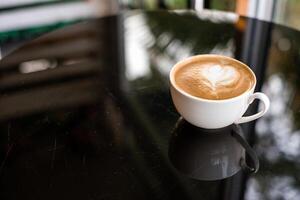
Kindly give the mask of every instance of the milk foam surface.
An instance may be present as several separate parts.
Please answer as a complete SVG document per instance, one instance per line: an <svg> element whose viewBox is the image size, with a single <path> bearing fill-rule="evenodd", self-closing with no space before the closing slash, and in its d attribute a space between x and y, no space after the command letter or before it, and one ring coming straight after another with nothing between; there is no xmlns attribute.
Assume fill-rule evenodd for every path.
<svg viewBox="0 0 300 200"><path fill-rule="evenodd" d="M251 88L254 83L254 78L250 71L245 67L233 62L229 62L215 59L216 60L198 61L191 62L182 67L176 72L175 77L175 81L178 86L185 91L190 94L194 96L209 99L214 99L214 100L231 98L239 95Z"/></svg>

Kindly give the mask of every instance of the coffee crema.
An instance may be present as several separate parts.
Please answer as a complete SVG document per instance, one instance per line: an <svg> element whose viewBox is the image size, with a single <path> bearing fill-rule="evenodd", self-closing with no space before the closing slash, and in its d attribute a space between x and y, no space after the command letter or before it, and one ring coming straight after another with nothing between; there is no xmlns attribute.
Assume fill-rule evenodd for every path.
<svg viewBox="0 0 300 200"><path fill-rule="evenodd" d="M255 78L251 72L247 67L240 63L234 60L229 59L224 57L212 56L206 56L208 57L194 58L190 59L182 64L175 73L175 84L181 89L187 93L193 96L213 100L219 100L232 98L238 96L251 88L255 82Z"/></svg>

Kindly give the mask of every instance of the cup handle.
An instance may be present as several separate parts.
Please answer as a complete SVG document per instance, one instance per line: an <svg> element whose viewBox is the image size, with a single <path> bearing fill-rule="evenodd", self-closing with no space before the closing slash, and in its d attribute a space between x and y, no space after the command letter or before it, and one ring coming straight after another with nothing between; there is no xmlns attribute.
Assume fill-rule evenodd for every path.
<svg viewBox="0 0 300 200"><path fill-rule="evenodd" d="M250 116L242 117L233 123L237 124L244 123L251 121L252 121L259 118L265 114L269 108L270 104L269 98L263 93L258 92L251 95L248 101L248 105L252 103L255 99L258 99L262 101L263 105L263 106L262 110L255 114Z"/></svg>
<svg viewBox="0 0 300 200"><path fill-rule="evenodd" d="M249 166L247 163L245 157L241 158L240 162L241 168L245 171L249 173L255 173L258 171L259 167L259 160L255 152L250 146L244 138L240 134L242 131L240 126L235 126L234 124L234 127L232 131L231 130L231 135L242 145L252 162L250 163L254 166Z"/></svg>

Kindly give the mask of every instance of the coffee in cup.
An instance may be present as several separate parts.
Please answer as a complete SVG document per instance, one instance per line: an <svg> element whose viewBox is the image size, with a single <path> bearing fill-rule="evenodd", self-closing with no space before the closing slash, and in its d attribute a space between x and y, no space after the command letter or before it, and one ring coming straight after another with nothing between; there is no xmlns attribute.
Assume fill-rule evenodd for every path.
<svg viewBox="0 0 300 200"><path fill-rule="evenodd" d="M234 61L225 57L221 59L218 57L194 57L183 63L178 67L174 75L175 77L175 83L179 88L193 96L206 99L217 100L227 99L232 98L238 96L251 88L255 82L255 78L253 74L248 67L240 63Z"/></svg>
<svg viewBox="0 0 300 200"><path fill-rule="evenodd" d="M260 92L254 93L256 82L256 77L253 71L245 64L235 59L229 57L218 55L200 55L190 57L175 64L170 73L170 89L173 102L177 110L186 121L196 126L208 129L215 129L225 127L234 123L238 124L252 121L264 115L267 111L269 107L269 100L267 96ZM254 99L258 99L262 101L262 107L260 111L254 115L243 117L243 115Z"/></svg>

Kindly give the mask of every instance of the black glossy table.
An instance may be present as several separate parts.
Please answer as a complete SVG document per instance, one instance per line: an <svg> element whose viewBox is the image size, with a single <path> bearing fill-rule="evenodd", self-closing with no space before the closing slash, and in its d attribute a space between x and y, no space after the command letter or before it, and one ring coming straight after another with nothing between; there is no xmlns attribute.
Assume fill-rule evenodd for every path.
<svg viewBox="0 0 300 200"><path fill-rule="evenodd" d="M82 200L169 199L245 199L249 200L264 199L300 199L300 42L300 32L283 26L244 17L236 18L226 18L214 13L198 14L191 12L168 12L164 11L150 12L132 11L121 15L89 20L65 27L27 42L21 47L5 56L0 62L0 200L78 199ZM271 98L271 106L269 112L262 118L254 122L242 125L249 144L253 145L259 157L261 166L258 173L250 176L241 172L228 179L213 181L202 181L190 179L179 172L173 167L168 158L169 140L175 124L179 117L173 106L169 92L168 73L174 63L188 56L207 53L220 54L234 57L248 64L255 71L258 81L256 92L261 90ZM248 115L257 110L259 105L255 104L248 110Z"/></svg>

